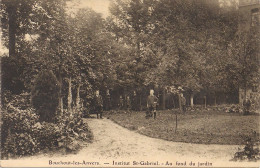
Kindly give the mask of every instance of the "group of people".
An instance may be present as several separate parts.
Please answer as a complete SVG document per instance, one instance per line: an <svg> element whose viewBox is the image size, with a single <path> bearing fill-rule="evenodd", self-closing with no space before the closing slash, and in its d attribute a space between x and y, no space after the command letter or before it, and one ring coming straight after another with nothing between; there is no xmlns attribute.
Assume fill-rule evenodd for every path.
<svg viewBox="0 0 260 168"><path fill-rule="evenodd" d="M101 95L100 94L99 90L96 90L95 95L93 100L94 110L97 115L97 119L98 118L102 119L103 111L104 110L103 103L103 99ZM131 101L129 96L127 96L126 99L126 107L127 111L131 111ZM120 96L119 103L119 105L118 105L120 109L122 109L124 105L124 101L122 97L123 96Z"/></svg>
<svg viewBox="0 0 260 168"><path fill-rule="evenodd" d="M149 96L147 98L147 105L146 118L148 118L153 117L155 120L156 118L156 110L159 102L157 101L159 100L154 94L154 90L151 89L150 92ZM98 118L102 119L103 109L103 101L102 97L99 92L99 90L96 90L94 100L94 108L96 115L97 113L97 118ZM131 101L129 96L126 97L125 106L126 108L130 115L131 107ZM182 93L181 95L181 106L183 111L185 112L186 110L186 100L183 95ZM124 101L122 97L123 96L120 96L119 101L119 108L122 109L124 105Z"/></svg>
<svg viewBox="0 0 260 168"><path fill-rule="evenodd" d="M132 104L130 98L130 96L127 96L125 102L122 96L120 96L119 101L119 102L118 106L121 111L125 106L127 111L128 109L128 111L132 109Z"/></svg>

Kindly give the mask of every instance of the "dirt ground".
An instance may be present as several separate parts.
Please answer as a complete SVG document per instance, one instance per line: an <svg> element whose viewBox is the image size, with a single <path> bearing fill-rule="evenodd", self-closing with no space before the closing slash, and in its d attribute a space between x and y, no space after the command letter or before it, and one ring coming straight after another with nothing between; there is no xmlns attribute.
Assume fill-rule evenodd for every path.
<svg viewBox="0 0 260 168"><path fill-rule="evenodd" d="M169 161L175 168L180 163L187 164L191 162L195 162L197 167L198 162L212 163L212 166L225 166L229 165L240 166L241 163L229 161L237 150L239 146L235 145L213 145L195 144L174 142L152 138L139 134L134 131L131 131L116 124L112 121L108 119L97 119L85 119L92 130L94 135L94 139L93 143L83 149L76 154L60 155L56 154L52 156L43 154L22 158L21 161L32 161L36 162L38 161L48 163L48 160L57 161L80 161L85 160L94 161L98 161L100 166L113 166L113 161L119 162L124 161L161 161L161 166L165 164L164 162Z"/></svg>

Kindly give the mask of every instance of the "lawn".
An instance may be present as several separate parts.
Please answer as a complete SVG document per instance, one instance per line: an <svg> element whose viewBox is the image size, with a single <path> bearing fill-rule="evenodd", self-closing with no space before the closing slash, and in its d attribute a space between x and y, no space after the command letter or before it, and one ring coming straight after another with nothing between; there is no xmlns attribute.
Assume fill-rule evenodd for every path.
<svg viewBox="0 0 260 168"><path fill-rule="evenodd" d="M220 112L215 110L201 111L189 111L184 114L179 112L176 110L167 110L165 111L158 111L157 118L155 121L153 118L145 119L145 111L139 112L132 112L131 116L126 112L122 111L118 111L106 112L105 115L107 117L118 124L131 130L134 130L141 134L146 135L150 137L159 138L171 141L180 142L196 143L211 144L234 144L238 145L245 143L245 138L253 134L253 131L257 138L260 132L259 129L259 114L254 114L245 116L241 114L235 113L230 113ZM177 130L175 133L176 121L176 113L177 115Z"/></svg>

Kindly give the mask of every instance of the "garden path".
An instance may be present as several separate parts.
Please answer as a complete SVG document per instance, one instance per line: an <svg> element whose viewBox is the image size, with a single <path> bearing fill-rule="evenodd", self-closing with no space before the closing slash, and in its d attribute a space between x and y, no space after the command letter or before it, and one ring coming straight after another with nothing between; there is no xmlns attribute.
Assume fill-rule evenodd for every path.
<svg viewBox="0 0 260 168"><path fill-rule="evenodd" d="M239 146L235 145L217 145L193 144L167 141L160 139L151 138L137 133L135 131L131 131L116 124L112 121L108 119L95 119L84 119L92 130L94 135L93 143L83 149L76 154L60 155L56 154L52 156L42 154L21 159L24 160L40 160L41 162L45 160L60 161L80 161L84 160L93 161L99 161L99 164L104 165L106 162L110 164L106 166L112 165L113 161L131 161L131 163L134 161L164 161L168 161L172 162L173 166L177 166L175 161L182 162L186 161L187 166L191 161L196 163L196 168L199 161L200 162L214 163L212 166L228 165L230 164L234 165L239 164L240 167L242 162L229 162L229 161L237 150Z"/></svg>

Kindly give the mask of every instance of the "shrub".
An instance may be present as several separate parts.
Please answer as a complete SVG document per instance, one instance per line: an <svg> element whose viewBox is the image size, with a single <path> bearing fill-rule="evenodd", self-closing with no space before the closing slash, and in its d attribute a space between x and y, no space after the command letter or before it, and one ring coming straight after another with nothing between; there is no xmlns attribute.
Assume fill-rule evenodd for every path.
<svg viewBox="0 0 260 168"><path fill-rule="evenodd" d="M58 145L57 139L59 138L61 134L60 129L57 125L57 124L45 122L39 123L41 122L37 122L33 127L32 129L32 133L35 138L36 138L39 143L39 148L42 149L47 149L45 148L51 149L56 148Z"/></svg>
<svg viewBox="0 0 260 168"><path fill-rule="evenodd" d="M243 113L243 107L240 107L242 106L238 104L236 105L234 104L229 107L226 107L225 112L230 113Z"/></svg>
<svg viewBox="0 0 260 168"><path fill-rule="evenodd" d="M18 157L26 155L31 155L39 151L39 145L36 139L32 137L29 133L25 132L26 133L13 133L11 137L6 141L4 151L5 149L4 153L9 153L13 156L18 156Z"/></svg>
<svg viewBox="0 0 260 168"><path fill-rule="evenodd" d="M37 138L33 136L32 131L33 125L37 122L39 118L34 109L33 108L29 108L25 110L22 110L18 108L13 106L13 104L9 103L2 113L2 122L1 130L2 146L3 150L1 151L4 157L5 156L9 153L13 156L17 156L30 155L38 151L38 149L39 151Z"/></svg>
<svg viewBox="0 0 260 168"><path fill-rule="evenodd" d="M82 112L77 110L69 111L71 112L65 110L65 112L57 118L57 123L44 122L40 122L39 117L33 108L28 107L24 111L18 106L23 106L21 102L28 98L28 94L23 94L21 95L11 96L16 99L10 101L3 110L2 114L3 114L2 118L1 133L2 143L1 145L2 159L10 155L13 157L18 157L26 155L31 155L41 150L65 149L68 152L74 152L78 150L82 145L84 141L91 142L93 136L91 132L86 123L83 122L82 117ZM15 103L18 107L14 106Z"/></svg>
<svg viewBox="0 0 260 168"><path fill-rule="evenodd" d="M259 135L258 135L255 133L254 133L250 136L245 136L244 138L246 143L243 149L239 149L239 151L235 153L234 157L233 157L232 161L256 161L260 160L260 152L259 148L260 146L260 142Z"/></svg>
<svg viewBox="0 0 260 168"><path fill-rule="evenodd" d="M55 121L56 114L56 110L58 106L58 102L59 102L58 98L60 86L58 81L56 77L52 71L42 71L37 77L35 81L34 86L32 90L32 103L35 108L40 116L40 121L53 122Z"/></svg>
<svg viewBox="0 0 260 168"><path fill-rule="evenodd" d="M76 110L71 112L65 110L63 114L58 118L58 124L61 130L61 135L58 139L58 146L61 148L65 148L67 152L77 151L80 147L80 142L84 141L91 142L92 138L93 140L93 135L86 123L83 122L82 117L82 113Z"/></svg>

